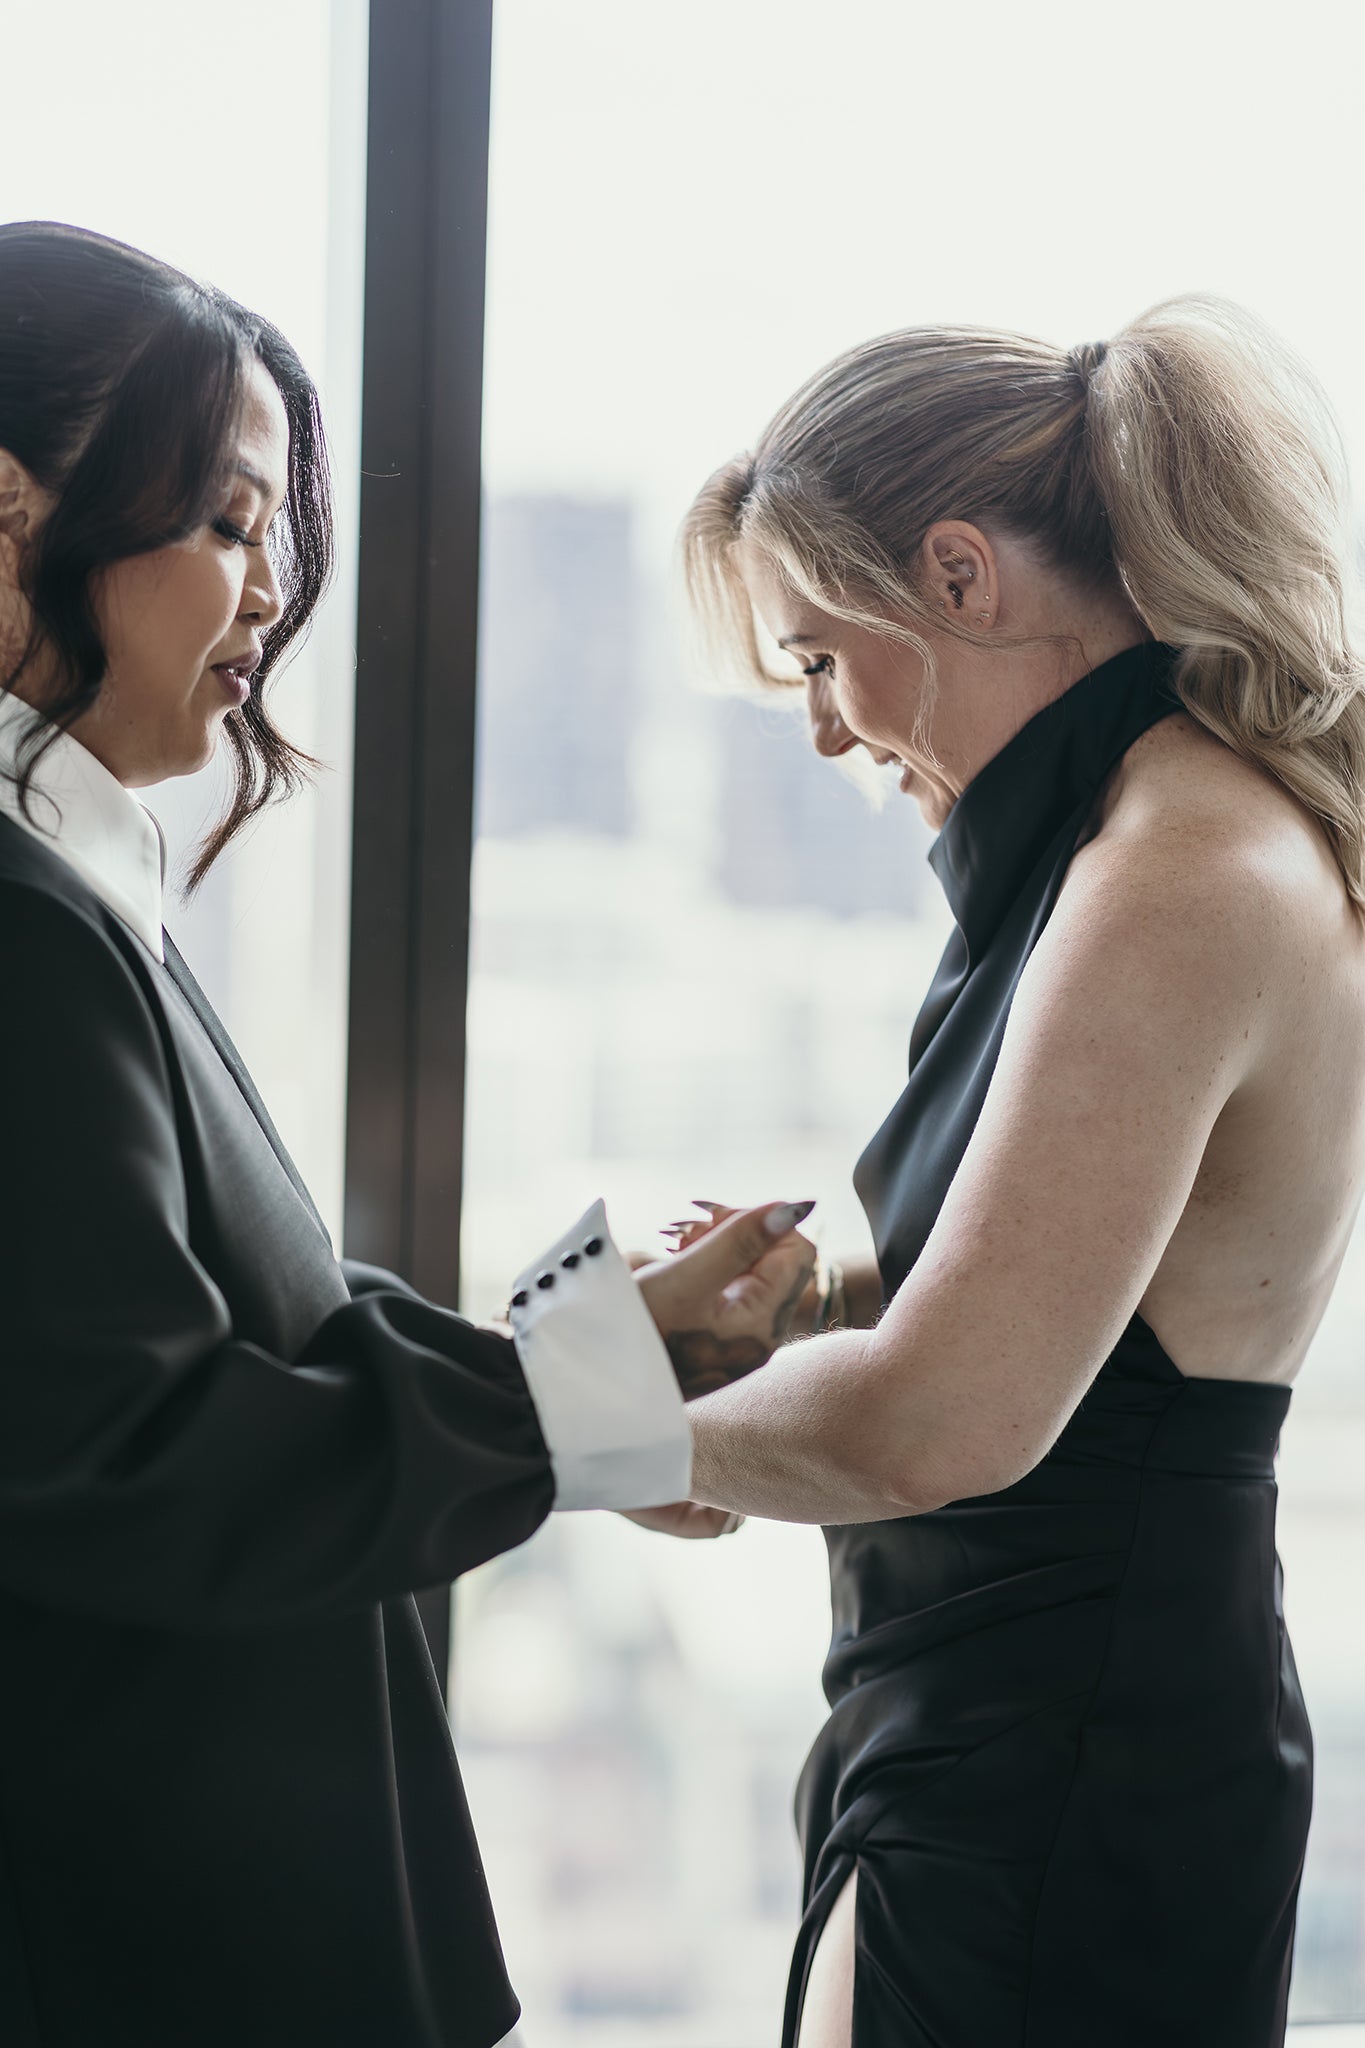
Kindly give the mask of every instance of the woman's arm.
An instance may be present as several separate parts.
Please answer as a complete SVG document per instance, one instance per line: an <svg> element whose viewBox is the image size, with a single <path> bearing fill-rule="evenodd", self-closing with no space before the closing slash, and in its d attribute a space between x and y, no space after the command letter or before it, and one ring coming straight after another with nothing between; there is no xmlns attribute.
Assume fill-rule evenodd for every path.
<svg viewBox="0 0 1365 2048"><path fill-rule="evenodd" d="M816 1338L787 1347L759 1378L708 1397L693 1410L695 1498L735 1510L799 1521L835 1523L897 1517L1006 1486L1031 1469L1051 1446L1141 1300L1186 1203L1215 1119L1261 1057L1268 1004L1262 1000L1278 934L1243 858L1173 830L1150 845L1094 843L1074 862L1067 886L1021 982L984 1112L924 1252L874 1331Z"/></svg>
<svg viewBox="0 0 1365 2048"><path fill-rule="evenodd" d="M529 1536L553 1505L556 1477L515 1344L386 1283L387 1275L351 1268L356 1296L330 1313L297 1358L285 1359L237 1334L224 1294L193 1249L171 1074L152 1005L128 961L85 913L35 887L0 881L7 1000L0 1004L0 1074L4 1080L3 1227L0 1231L0 1587L23 1599L147 1625L200 1628L271 1623L293 1615L334 1611L450 1578ZM795 1285L798 1253L769 1239L768 1267ZM689 1309L687 1275L674 1273L673 1294ZM631 1291L648 1342L657 1342ZM263 1240L262 1261L281 1254Z"/></svg>
<svg viewBox="0 0 1365 2048"><path fill-rule="evenodd" d="M377 1289L333 1312L299 1361L287 1361L235 1336L225 1298L192 1248L170 1073L151 1006L134 973L98 927L65 903L27 885L0 884L8 985L0 1016L0 1071L4 1087L4 1227L0 1234L0 1585L23 1598L152 1625L199 1627L265 1622L301 1612L342 1608L447 1578L530 1535L553 1503L551 1467L513 1347L409 1295Z"/></svg>

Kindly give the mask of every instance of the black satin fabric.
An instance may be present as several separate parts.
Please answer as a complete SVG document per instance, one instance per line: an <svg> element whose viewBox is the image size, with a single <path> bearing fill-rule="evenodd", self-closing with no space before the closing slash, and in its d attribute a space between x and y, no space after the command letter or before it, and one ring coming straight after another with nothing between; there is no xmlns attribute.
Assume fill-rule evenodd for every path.
<svg viewBox="0 0 1365 2048"><path fill-rule="evenodd" d="M4 1080L0 1342L0 2043L15 2048L490 2048L516 2017L438 1685L410 1591L452 1577L530 1535L554 1498L550 1461L512 1344L423 1301L391 1275L335 1260L325 1232L240 1060L173 946L161 967L55 853L0 817L0 1073Z"/></svg>
<svg viewBox="0 0 1365 2048"><path fill-rule="evenodd" d="M824 1678L831 1711L798 1787L808 1900L793 1968L784 2041L795 2042L806 1975L825 1918L849 1874L858 1871L853 2048L1277 2048L1283 2040L1295 1910L1311 1802L1312 1740L1283 1620L1276 1544L1274 1459L1289 1390L1260 1384L1185 1378L1136 1316L1050 1453L1016 1486L903 1521L828 1529L835 1631ZM1147 645L1106 662L1030 723L963 793L931 854L958 923L912 1037L910 1084L856 1170L890 1298L923 1247L983 1106L1015 988L1109 773L1138 736L1175 709L1169 649Z"/></svg>

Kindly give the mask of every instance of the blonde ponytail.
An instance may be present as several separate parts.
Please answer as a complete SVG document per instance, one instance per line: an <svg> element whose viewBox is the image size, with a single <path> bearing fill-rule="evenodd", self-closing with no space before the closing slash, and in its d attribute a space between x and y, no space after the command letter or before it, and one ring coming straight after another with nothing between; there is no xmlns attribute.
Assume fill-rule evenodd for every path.
<svg viewBox="0 0 1365 2048"><path fill-rule="evenodd" d="M1176 683L1188 711L1226 744L1279 780L1321 822L1355 900L1365 904L1365 675L1350 642L1346 601L1345 467L1334 422L1316 382L1257 320L1219 300L1183 299L1158 307L1122 330L1089 380L1086 439L1090 464L1108 517L1115 561L1130 598L1154 636L1182 649Z"/></svg>
<svg viewBox="0 0 1365 2048"><path fill-rule="evenodd" d="M794 590L834 615L876 628L915 648L933 673L927 610L912 571L924 533L939 518L957 516L1031 540L1053 566L1089 587L1121 586L1153 636L1181 649L1175 682L1189 712L1230 747L1274 777L1322 824L1353 900L1365 906L1365 674L1348 632L1345 467L1331 413L1311 376L1254 317L1222 301L1187 297L1156 308L1104 343L1064 351L1022 337L969 329L912 329L882 337L837 359L808 382L772 421L753 454L726 465L701 490L683 525L683 559L690 595L717 652L737 657L748 675L765 674L735 553L740 541L764 554Z"/></svg>

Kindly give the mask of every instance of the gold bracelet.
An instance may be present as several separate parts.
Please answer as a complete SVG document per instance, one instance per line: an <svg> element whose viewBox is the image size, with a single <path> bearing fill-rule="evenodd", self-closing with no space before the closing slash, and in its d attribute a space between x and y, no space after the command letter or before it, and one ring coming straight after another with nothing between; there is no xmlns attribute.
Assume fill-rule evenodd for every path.
<svg viewBox="0 0 1365 2048"><path fill-rule="evenodd" d="M847 1306L843 1268L838 1261L830 1261L827 1265L821 1260L817 1275L819 1287L814 1323L814 1334L820 1334L843 1325L847 1316Z"/></svg>

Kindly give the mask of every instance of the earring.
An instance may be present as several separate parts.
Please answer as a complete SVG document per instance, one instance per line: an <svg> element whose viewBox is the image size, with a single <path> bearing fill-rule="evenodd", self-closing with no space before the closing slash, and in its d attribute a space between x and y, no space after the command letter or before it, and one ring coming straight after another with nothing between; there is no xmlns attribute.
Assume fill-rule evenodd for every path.
<svg viewBox="0 0 1365 2048"><path fill-rule="evenodd" d="M959 610L963 608L964 602L964 596L960 584L951 581L947 587L949 593L953 600L955 608Z"/></svg>

